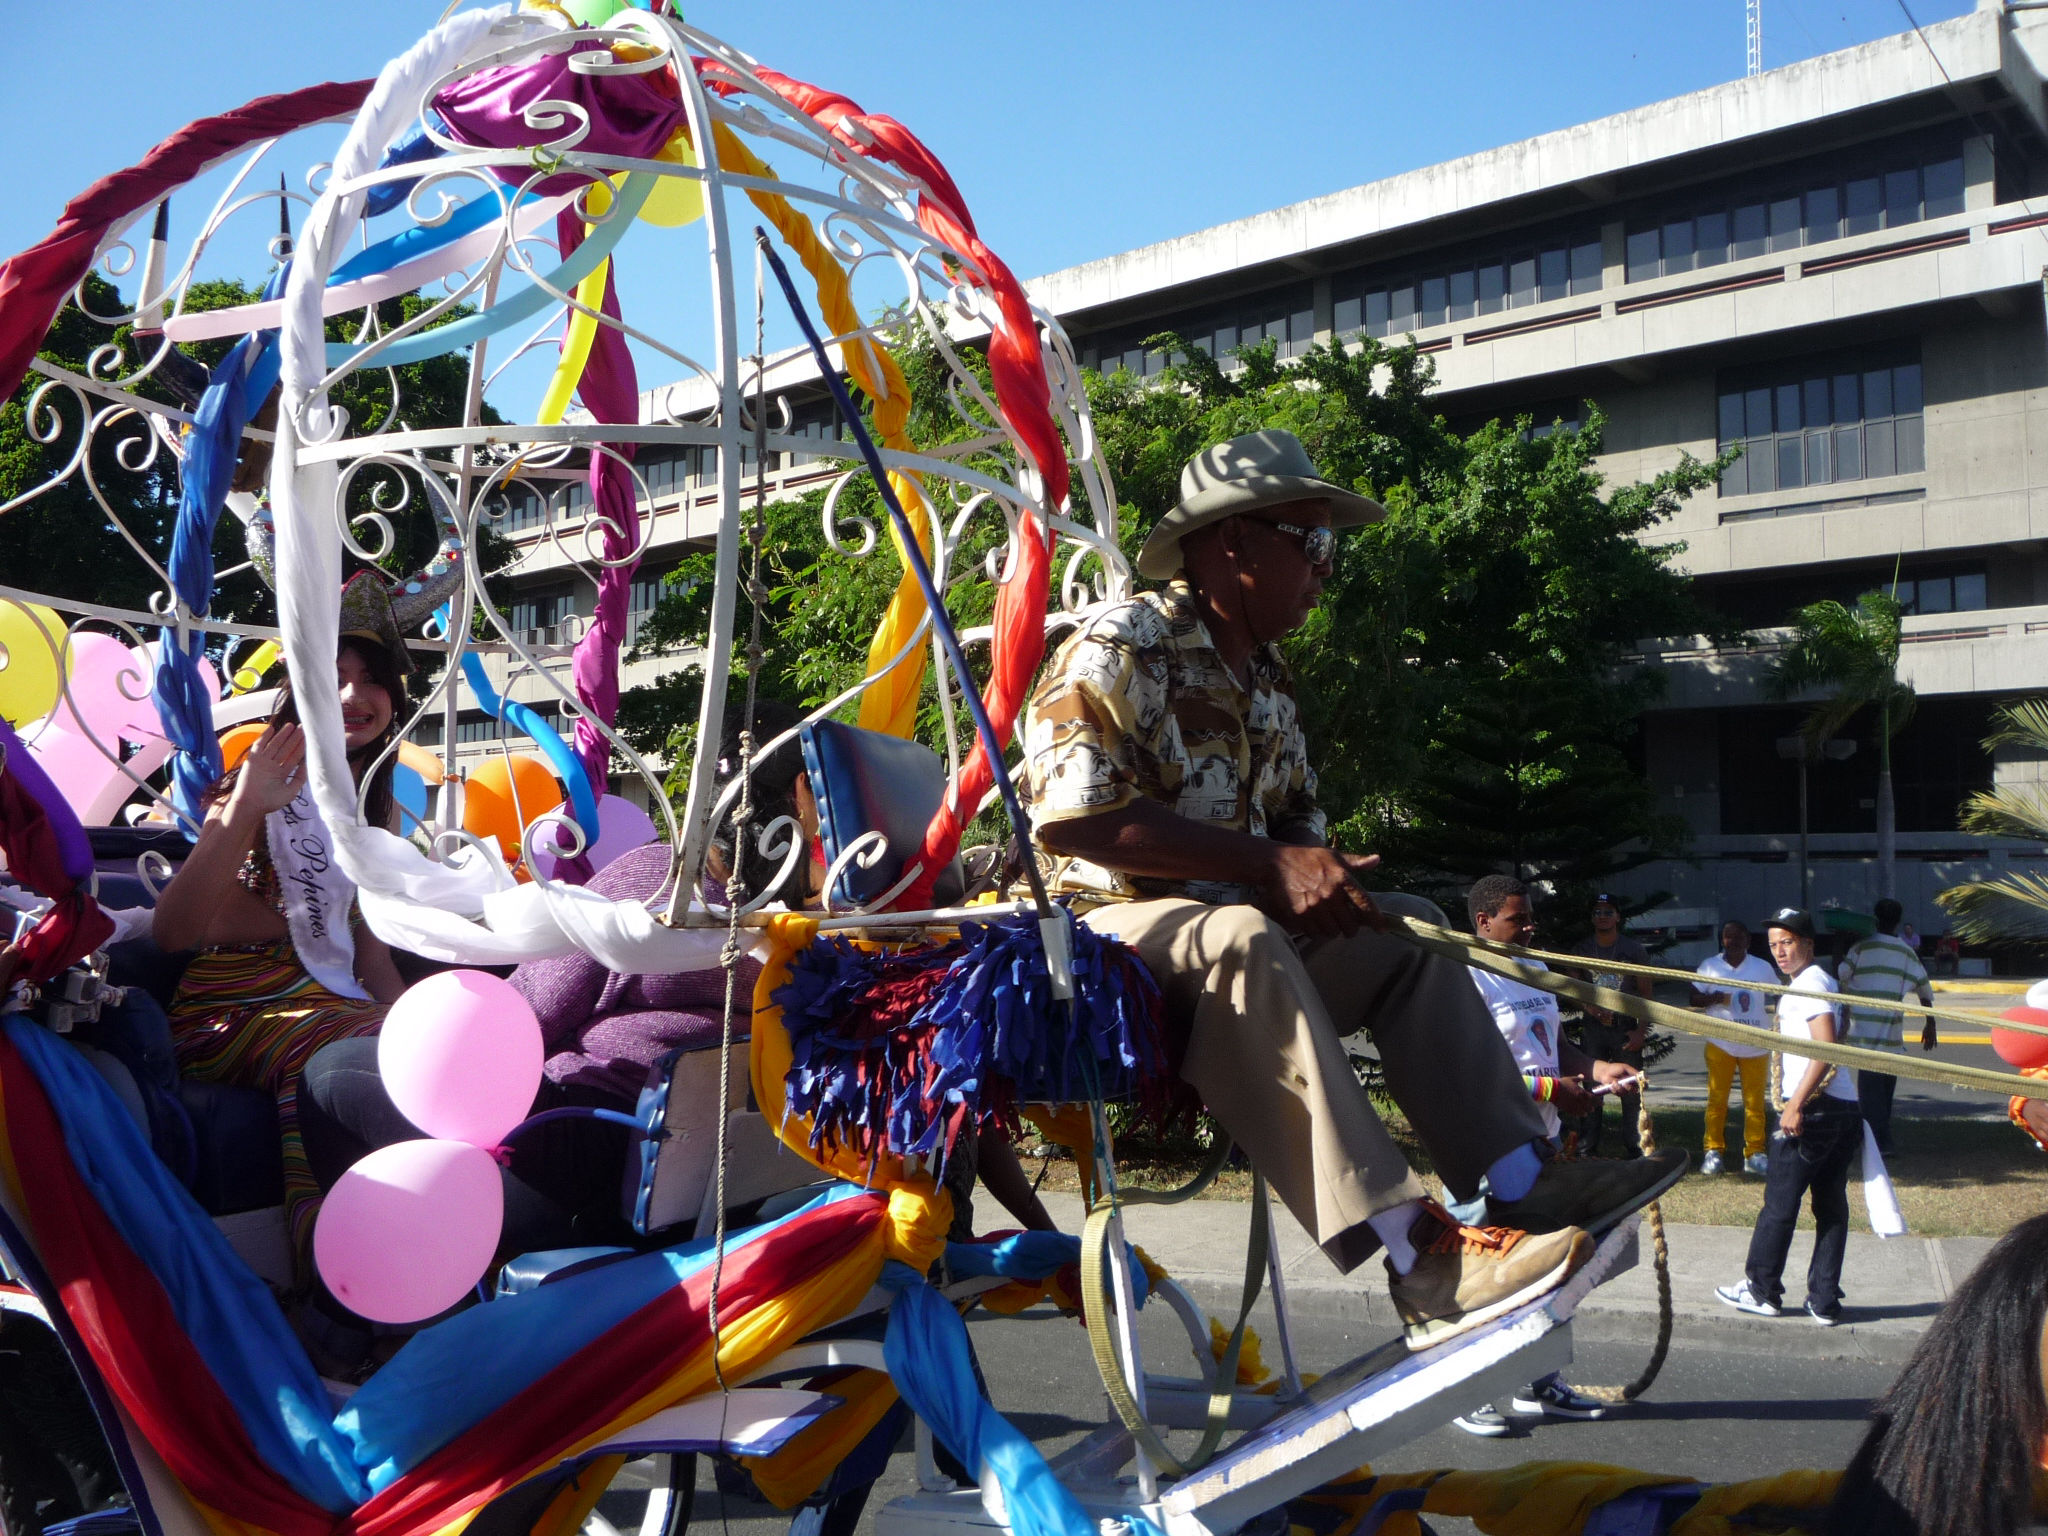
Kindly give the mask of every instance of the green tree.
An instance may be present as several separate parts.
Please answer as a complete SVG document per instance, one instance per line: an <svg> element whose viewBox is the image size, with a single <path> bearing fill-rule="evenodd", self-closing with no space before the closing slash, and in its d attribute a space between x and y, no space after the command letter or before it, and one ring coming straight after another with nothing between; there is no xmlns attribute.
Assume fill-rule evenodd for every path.
<svg viewBox="0 0 2048 1536"><path fill-rule="evenodd" d="M1994 879L1965 882L1940 892L1935 899L1955 920L1956 933L1964 942L1994 944L2040 944L2048 941L2048 878L2033 872L2013 871ZM1959 828L1976 835L2048 842L2048 784L2034 781L2004 784L1975 794L1964 805ZM2048 698L2034 697L2001 706L1994 717L1994 731L1983 743L1987 752L2011 745L2048 759Z"/></svg>
<svg viewBox="0 0 2048 1536"><path fill-rule="evenodd" d="M1772 667L1771 689L1776 696L1787 699L1812 690L1825 690L1826 696L1811 708L1801 729L1809 762L1826 742L1843 732L1867 706L1875 712L1875 744L1879 757L1876 809L1877 856L1880 896L1896 895L1896 819L1891 762L1891 740L1910 720L1917 701L1913 686L1899 676L1903 608L1894 595L1880 591L1860 596L1854 607L1830 600L1804 606L1795 614L1793 641Z"/></svg>

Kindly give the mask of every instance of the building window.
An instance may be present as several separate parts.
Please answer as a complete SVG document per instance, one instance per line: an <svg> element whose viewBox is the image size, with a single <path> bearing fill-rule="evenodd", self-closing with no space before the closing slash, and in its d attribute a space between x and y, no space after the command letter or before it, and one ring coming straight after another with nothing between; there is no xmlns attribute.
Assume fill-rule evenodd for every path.
<svg viewBox="0 0 2048 1536"><path fill-rule="evenodd" d="M514 595L509 605L508 626L524 643L552 643L547 632L573 614L572 594L566 589L518 592Z"/></svg>
<svg viewBox="0 0 2048 1536"><path fill-rule="evenodd" d="M1122 370L1140 378L1155 377L1186 358L1143 346L1145 338L1167 331L1177 332L1224 367L1234 366L1233 352L1271 340L1281 360L1301 356L1316 339L1314 311L1309 288L1301 286L1273 293L1251 296L1221 310L1210 308L1113 329L1089 338L1082 351L1082 363L1107 376ZM1411 316L1424 301L1446 306L1449 297L1442 288L1423 296L1412 285L1400 299ZM1354 303L1351 329L1358 330L1359 320Z"/></svg>
<svg viewBox="0 0 2048 1536"><path fill-rule="evenodd" d="M1984 610L1989 607L1987 573L1979 567L1885 583L1874 590L1893 592L1907 615L1931 615Z"/></svg>
<svg viewBox="0 0 2048 1536"><path fill-rule="evenodd" d="M648 617L665 597L686 595L689 589L688 584L673 584L665 574L647 574L643 572L636 575L629 588L629 604L625 643L630 646L636 643Z"/></svg>
<svg viewBox="0 0 2048 1536"><path fill-rule="evenodd" d="M465 713L457 719L457 743L474 743L495 741L501 738L503 733L502 722L493 716L474 713Z"/></svg>
<svg viewBox="0 0 2048 1536"><path fill-rule="evenodd" d="M1625 241L1627 281L1639 282L1884 229L1897 228L1962 212L1966 198L1961 150L1951 141L1932 148L1898 148L1892 165L1872 172L1866 151L1860 166L1836 158L1789 177L1780 189L1758 199L1753 181L1715 196L1690 199L1693 207L1662 211L1656 218L1630 219Z"/></svg>
<svg viewBox="0 0 2048 1536"><path fill-rule="evenodd" d="M443 743L445 731L445 719L441 714L435 714L421 721L410 733L410 739L416 744L428 747L439 747Z"/></svg>
<svg viewBox="0 0 2048 1536"><path fill-rule="evenodd" d="M1740 445L1744 453L1722 474L1721 493L1732 497L1923 471L1925 459L1921 368L1916 347L1905 353L1846 354L1812 361L1781 363L1722 375L1718 400L1718 437L1721 451Z"/></svg>
<svg viewBox="0 0 2048 1536"><path fill-rule="evenodd" d="M1596 232L1586 231L1532 242L1535 249L1441 261L1416 274L1383 275L1377 272L1336 278L1333 299L1333 328L1339 336L1396 337L1509 309L1600 291L1604 281L1603 247Z"/></svg>

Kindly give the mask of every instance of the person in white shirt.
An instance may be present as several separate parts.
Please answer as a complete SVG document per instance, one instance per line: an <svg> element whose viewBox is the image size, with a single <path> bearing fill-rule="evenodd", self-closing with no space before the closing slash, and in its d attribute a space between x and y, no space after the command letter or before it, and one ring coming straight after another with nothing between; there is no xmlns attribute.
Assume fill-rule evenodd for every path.
<svg viewBox="0 0 2048 1536"><path fill-rule="evenodd" d="M1709 1039L1704 1048L1708 1079L1701 1174L1714 1175L1723 1172L1728 1094L1734 1077L1740 1076L1744 1111L1743 1172L1761 1177L1767 1172L1768 1098L1768 1048ZM1745 923L1730 921L1722 926L1721 952L1702 961L1696 971L1709 981L1693 984L1692 1005L1705 1008L1708 1016L1757 1027L1768 1027L1765 995L1754 990L1750 983L1774 984L1778 975L1769 963L1750 952L1750 934Z"/></svg>
<svg viewBox="0 0 2048 1536"><path fill-rule="evenodd" d="M1593 1085L1612 1086L1635 1079L1637 1070L1625 1063L1595 1060L1563 1036L1557 996L1476 964L1467 969L1511 1051L1553 1143L1561 1132L1560 1113L1578 1118L1599 1108ZM1508 875L1481 878L1468 892L1467 905L1477 936L1495 942L1528 946L1536 927L1527 884ZM1605 1415L1605 1405L1574 1390L1555 1372L1511 1397L1510 1406L1518 1413L1596 1420ZM1490 1404L1453 1421L1460 1428L1479 1437L1498 1437L1512 1433L1512 1424ZM1460 1221L1477 1220L1484 1207L1484 1194L1468 1208L1448 1207ZM1548 967L1533 958L1515 962L1526 971L1543 972Z"/></svg>
<svg viewBox="0 0 2048 1536"><path fill-rule="evenodd" d="M1809 1196L1816 1226L1815 1246L1808 1272L1806 1310L1814 1322L1827 1327L1841 1321L1840 1281L1848 1230L1847 1178L1862 1144L1862 1121L1852 1075L1787 1050L1781 1054L1783 1107L1769 1153L1764 1205L1754 1228L1743 1282L1717 1288L1719 1299L1740 1310L1764 1316L1781 1315L1783 1272L1803 1196ZM1795 991L1778 999L1777 1032L1790 1040L1835 1043L1841 1033L1835 983L1814 960L1815 929L1808 912L1785 907L1770 919L1767 930L1772 957Z"/></svg>

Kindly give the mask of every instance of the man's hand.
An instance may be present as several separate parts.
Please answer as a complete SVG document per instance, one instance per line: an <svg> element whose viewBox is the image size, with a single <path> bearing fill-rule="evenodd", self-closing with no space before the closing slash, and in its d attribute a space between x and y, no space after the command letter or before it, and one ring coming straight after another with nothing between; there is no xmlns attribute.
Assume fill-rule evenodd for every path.
<svg viewBox="0 0 2048 1536"><path fill-rule="evenodd" d="M2035 1098L2025 1100L2019 1113L2026 1126L2044 1145L2048 1145L2048 1100Z"/></svg>
<svg viewBox="0 0 2048 1536"><path fill-rule="evenodd" d="M1935 1019L1929 1018L1924 1020L1921 1035L1921 1046L1924 1052L1930 1052L1937 1048L1938 1042L1937 1025Z"/></svg>
<svg viewBox="0 0 2048 1536"><path fill-rule="evenodd" d="M1625 1037L1623 1043L1623 1050L1640 1051L1645 1047L1647 1040L1648 1026L1637 1022Z"/></svg>
<svg viewBox="0 0 2048 1536"><path fill-rule="evenodd" d="M1380 864L1379 856L1349 854L1318 845L1271 844L1271 868L1263 884L1263 906L1282 926L1316 940L1353 935L1364 927L1383 932L1386 922L1357 878Z"/></svg>
<svg viewBox="0 0 2048 1536"><path fill-rule="evenodd" d="M1611 1088L1637 1076L1637 1069L1623 1062L1596 1061L1591 1066L1591 1076L1596 1083Z"/></svg>
<svg viewBox="0 0 2048 1536"><path fill-rule="evenodd" d="M1596 1113L1599 1108L1598 1100L1579 1078L1554 1078L1551 1102L1563 1116L1577 1118Z"/></svg>
<svg viewBox="0 0 2048 1536"><path fill-rule="evenodd" d="M1779 1113L1779 1130L1785 1135L1796 1138L1800 1133L1803 1122L1803 1105L1797 1101L1787 1101Z"/></svg>

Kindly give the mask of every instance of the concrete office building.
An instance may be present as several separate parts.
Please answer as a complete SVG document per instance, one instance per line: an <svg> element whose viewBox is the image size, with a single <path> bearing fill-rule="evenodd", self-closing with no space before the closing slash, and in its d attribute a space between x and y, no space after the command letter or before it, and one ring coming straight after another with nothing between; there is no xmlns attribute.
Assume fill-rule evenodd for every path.
<svg viewBox="0 0 2048 1536"><path fill-rule="evenodd" d="M2040 764L1980 749L1993 704L2048 683L2048 344L2042 293L2048 262L2048 12L1985 5L1974 14L1622 114L1054 273L1030 285L1094 367L1156 374L1166 361L1140 344L1169 327L1216 350L1271 337L1287 355L1335 334L1412 335L1434 357L1443 409L1455 419L1530 413L1539 424L1578 420L1589 397L1608 414L1603 470L1624 482L1740 442L1746 451L1717 489L1688 502L1655 536L1685 541L1684 565L1724 610L1763 630L1753 648L1664 640L1645 648L1668 684L1642 735L1643 764L1661 802L1689 825L1695 860L1642 867L1625 887L1674 892L1669 920L1695 935L1796 899L1797 766L1778 751L1799 713L1763 697L1773 626L1800 603L1897 582L1908 611L1904 667L1923 703L1894 746L1902 900L1924 933L1946 926L1932 893L1975 872L2040 862L2040 846L1990 843L1955 832L1956 806L1974 788L2041 776ZM1814 897L1867 911L1873 894L1875 752L1812 769ZM685 539L708 532L688 461L657 469L655 571ZM536 631L587 605L532 552L520 613ZM827 407L793 392L809 432L836 435ZM778 485L816 483L822 465L775 464Z"/></svg>

